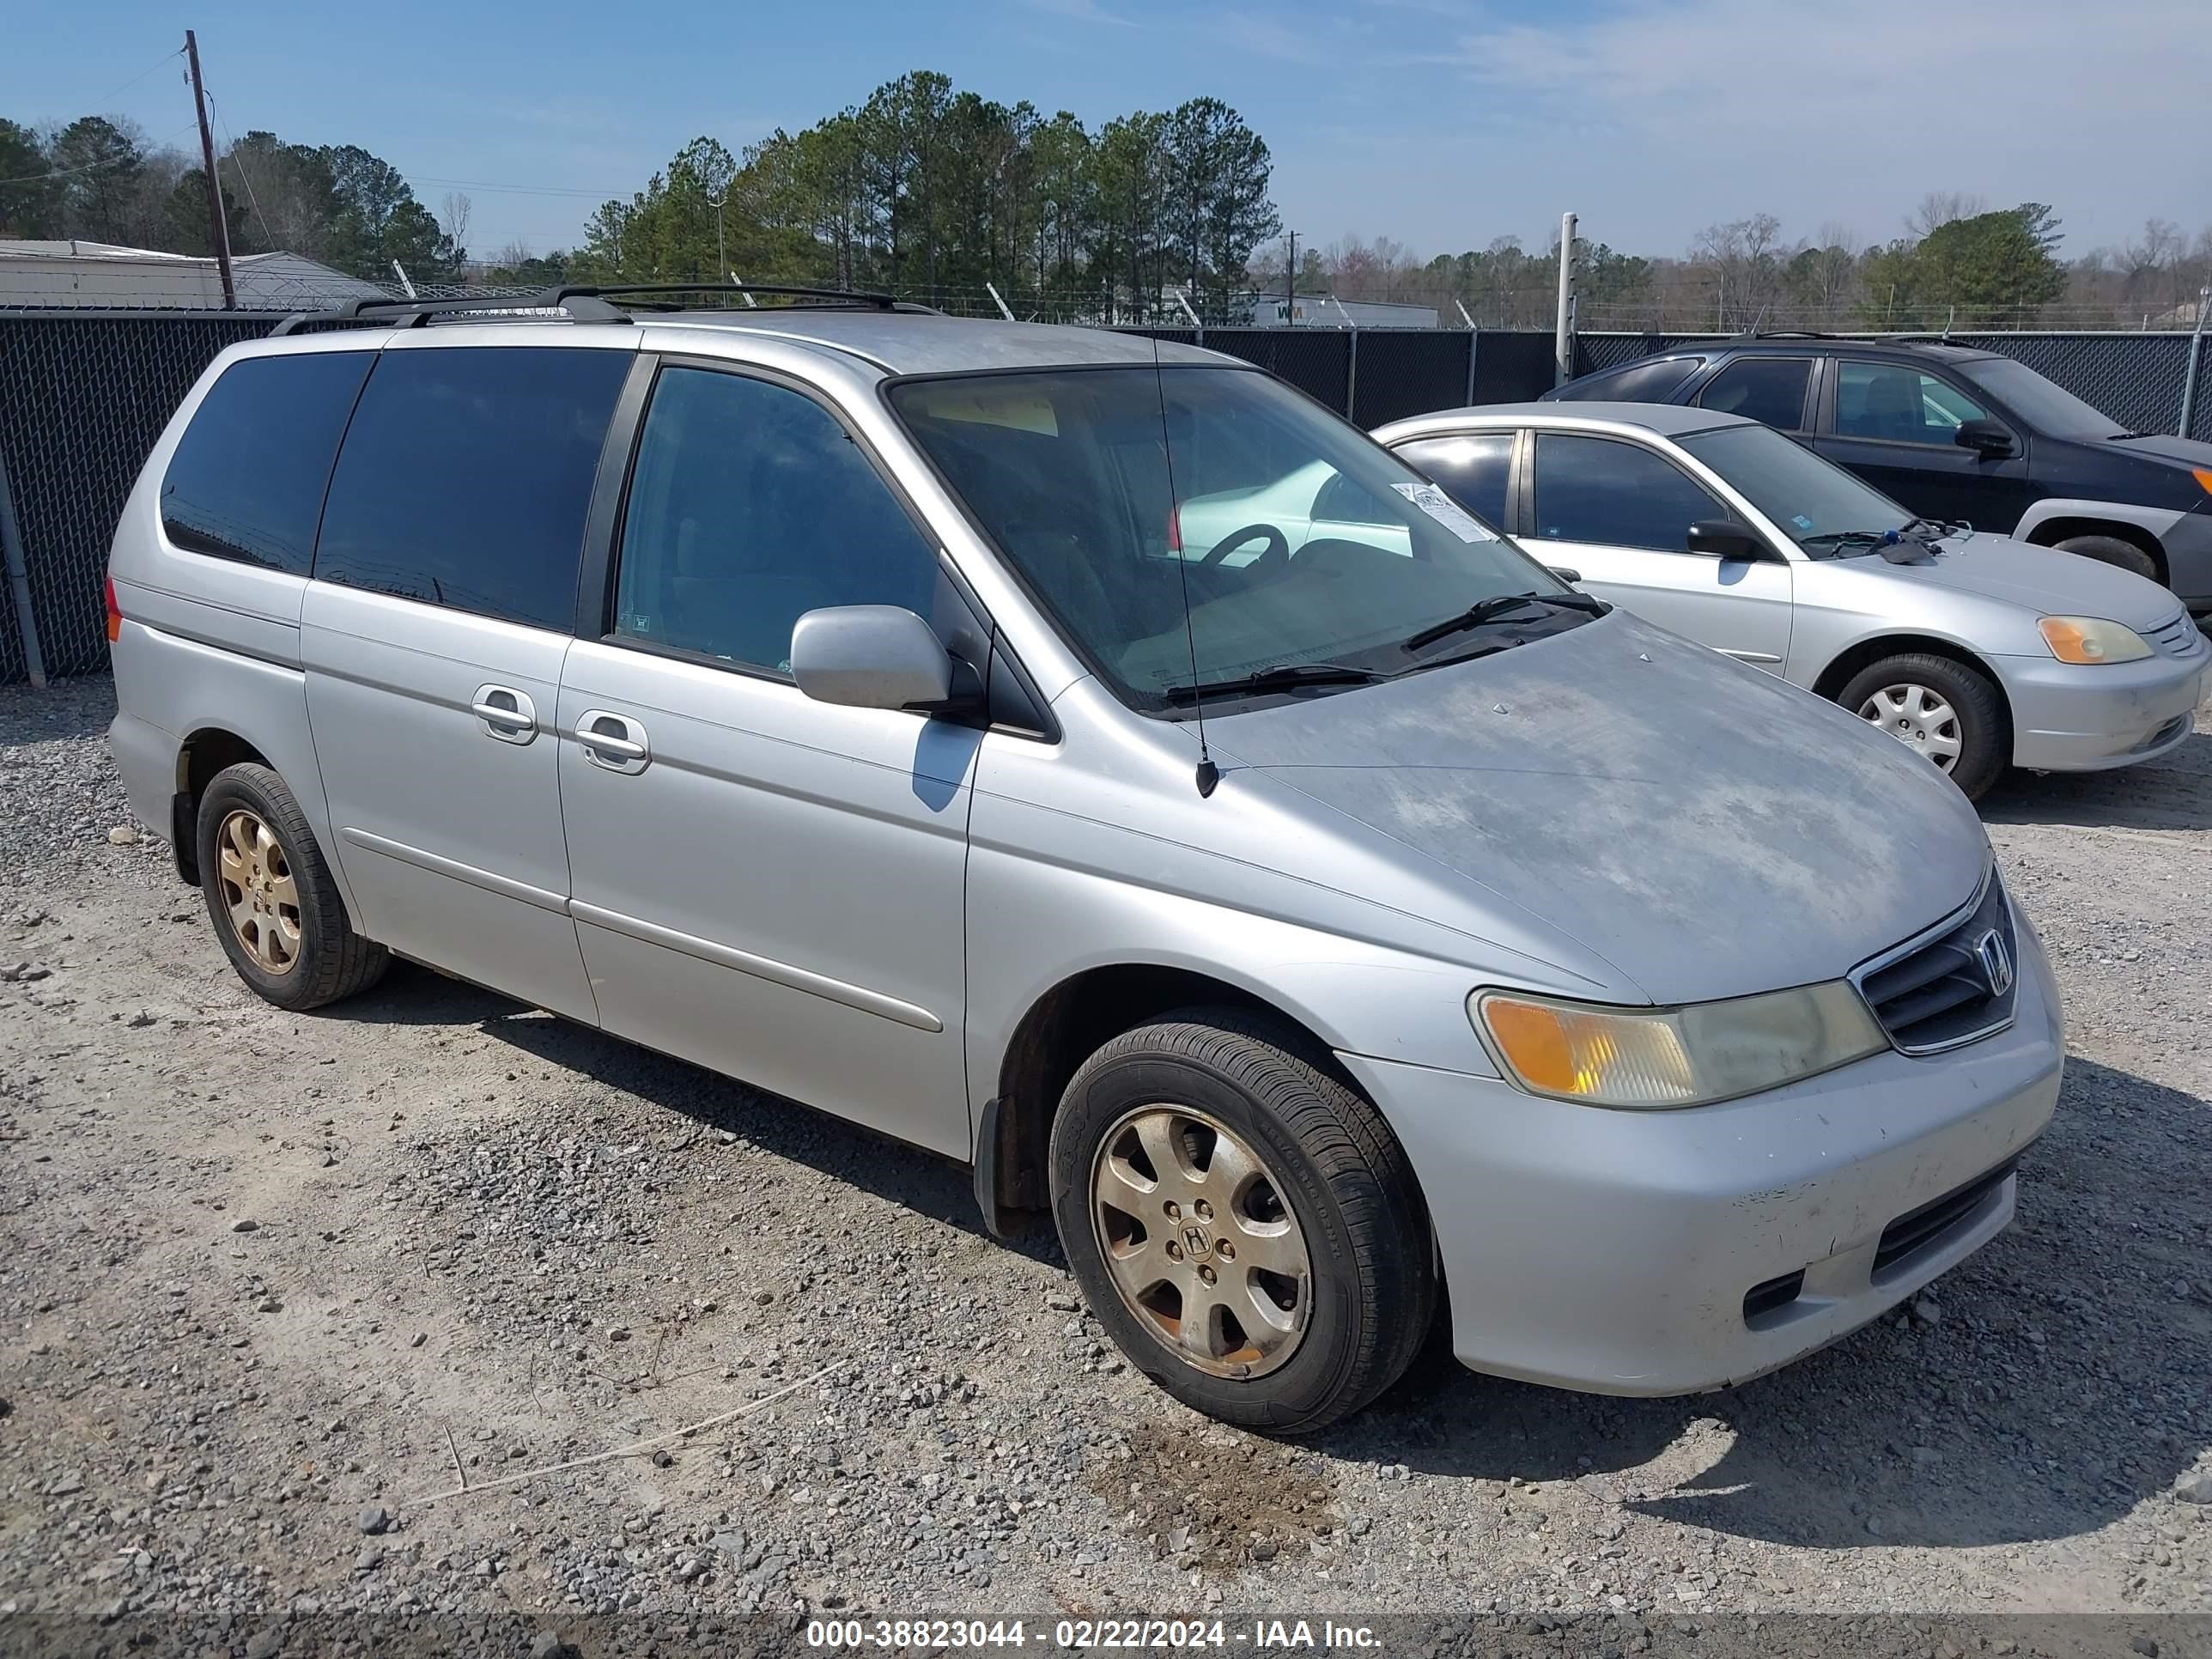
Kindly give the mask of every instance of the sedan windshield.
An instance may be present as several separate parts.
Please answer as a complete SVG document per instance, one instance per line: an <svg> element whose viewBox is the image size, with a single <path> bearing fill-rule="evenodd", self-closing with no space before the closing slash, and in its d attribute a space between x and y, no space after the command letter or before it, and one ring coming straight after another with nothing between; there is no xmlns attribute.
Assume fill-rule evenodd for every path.
<svg viewBox="0 0 2212 1659"><path fill-rule="evenodd" d="M1677 440L1683 450L1711 468L1784 532L1816 556L1863 552L1890 532L1905 530L1914 516L1850 472L1763 424L1743 424L1690 434Z"/></svg>
<svg viewBox="0 0 2212 1659"><path fill-rule="evenodd" d="M1193 699L1322 695L1581 624L1603 607L1576 593L1363 434L1266 375L1247 369L1141 366L946 377L901 382L889 394L897 415L976 522L1091 666L1132 707L1167 714L1188 713ZM1533 594L1529 602L1484 611L1486 600Z"/></svg>
<svg viewBox="0 0 2212 1659"><path fill-rule="evenodd" d="M2129 434L2125 428L2024 364L2008 358L1974 359L1959 365L1959 371L1975 385L2002 403L2030 428L2053 437L2100 441Z"/></svg>

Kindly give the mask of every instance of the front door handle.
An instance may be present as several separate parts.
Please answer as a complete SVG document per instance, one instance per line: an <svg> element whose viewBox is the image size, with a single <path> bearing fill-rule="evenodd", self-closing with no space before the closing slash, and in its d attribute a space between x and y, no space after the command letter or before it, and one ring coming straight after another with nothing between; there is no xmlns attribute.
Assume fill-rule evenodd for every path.
<svg viewBox="0 0 2212 1659"><path fill-rule="evenodd" d="M469 711L483 723L483 733L497 740L519 744L528 744L538 732L532 700L526 694L513 688L496 684L485 684L477 688Z"/></svg>
<svg viewBox="0 0 2212 1659"><path fill-rule="evenodd" d="M645 729L636 720L605 710L586 710L579 719L574 735L587 761L607 770L631 775L645 769L651 753Z"/></svg>

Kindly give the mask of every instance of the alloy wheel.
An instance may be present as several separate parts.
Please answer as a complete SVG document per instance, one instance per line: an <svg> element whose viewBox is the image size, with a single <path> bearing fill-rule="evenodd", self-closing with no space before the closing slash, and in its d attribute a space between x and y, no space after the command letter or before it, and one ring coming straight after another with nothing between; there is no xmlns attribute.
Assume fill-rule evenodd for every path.
<svg viewBox="0 0 2212 1659"><path fill-rule="evenodd" d="M1091 1211L1101 1255L1123 1304L1148 1334L1187 1364L1210 1375L1245 1378L1272 1372L1293 1357L1306 1333L1313 1292L1310 1260L1302 1229L1284 1200L1276 1176L1248 1143L1213 1117L1189 1107L1155 1103L1127 1113L1101 1140L1092 1169Z"/></svg>
<svg viewBox="0 0 2212 1659"><path fill-rule="evenodd" d="M1908 683L1883 687L1869 696L1856 711L1861 718L1917 751L1947 775L1955 768L1963 750L1963 738L1958 713L1940 692L1924 684Z"/></svg>
<svg viewBox="0 0 2212 1659"><path fill-rule="evenodd" d="M222 901L239 942L262 971L275 976L289 974L299 962L302 941L299 893L283 848L268 825L253 811L240 808L227 814L217 831L218 878Z"/></svg>

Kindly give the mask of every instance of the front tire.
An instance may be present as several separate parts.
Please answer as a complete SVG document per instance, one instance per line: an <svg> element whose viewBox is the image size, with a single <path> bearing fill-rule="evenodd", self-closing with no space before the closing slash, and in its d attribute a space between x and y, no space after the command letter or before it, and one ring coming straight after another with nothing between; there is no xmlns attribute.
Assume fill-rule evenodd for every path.
<svg viewBox="0 0 2212 1659"><path fill-rule="evenodd" d="M1237 1009L1184 1010L1121 1035L1089 1058L1069 1083L1053 1128L1050 1157L1054 1218L1073 1271L1095 1316L1132 1362L1184 1404L1233 1425L1282 1434L1315 1433L1365 1406L1404 1372L1433 1321L1438 1286L1427 1216L1408 1161L1377 1111L1330 1067L1326 1052L1293 1028Z"/></svg>
<svg viewBox="0 0 2212 1659"><path fill-rule="evenodd" d="M1837 696L1836 702L1924 757L1949 776L1970 800L1979 799L1996 782L2009 762L2011 741L2008 715L1998 689L1986 676L1950 659L1908 652L1878 661L1852 678Z"/></svg>
<svg viewBox="0 0 2212 1659"><path fill-rule="evenodd" d="M2100 535L2087 535L2069 538L2056 544L2057 550L2069 552L2130 571L2154 582L2160 580L2156 560L2147 550L2123 538Z"/></svg>
<svg viewBox="0 0 2212 1659"><path fill-rule="evenodd" d="M358 993L380 979L389 963L386 949L355 933L334 880L292 793L277 773L258 763L240 763L218 773L202 796L198 812L197 841L203 890L217 936L241 979L264 1000L293 1012L306 1011Z"/></svg>

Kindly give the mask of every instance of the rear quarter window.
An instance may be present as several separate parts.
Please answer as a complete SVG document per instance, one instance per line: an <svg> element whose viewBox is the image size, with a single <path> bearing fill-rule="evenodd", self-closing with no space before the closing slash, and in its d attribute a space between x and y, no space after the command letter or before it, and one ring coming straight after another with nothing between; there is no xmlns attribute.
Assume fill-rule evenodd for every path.
<svg viewBox="0 0 2212 1659"><path fill-rule="evenodd" d="M633 360L630 351L589 348L441 347L384 352L361 398L334 471L313 571L317 579L566 633L573 625L583 532L598 462L616 397Z"/></svg>
<svg viewBox="0 0 2212 1659"><path fill-rule="evenodd" d="M309 572L319 517L341 436L375 354L361 351L305 353L243 359L225 370L196 409L164 474L160 499L164 533L179 548L305 576Z"/></svg>
<svg viewBox="0 0 2212 1659"><path fill-rule="evenodd" d="M1704 357L1692 356L1629 366L1575 380L1559 391L1558 397L1563 399L1657 403L1667 401L1706 361Z"/></svg>

